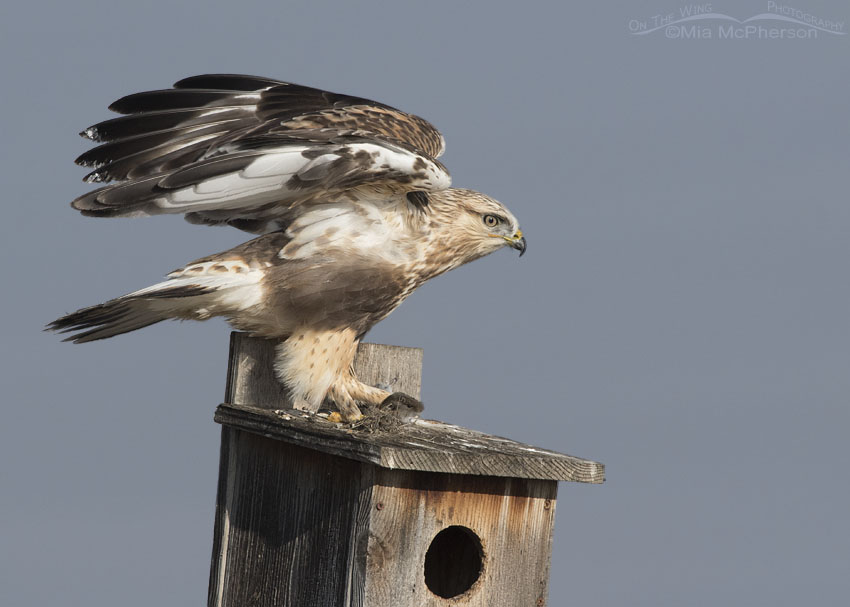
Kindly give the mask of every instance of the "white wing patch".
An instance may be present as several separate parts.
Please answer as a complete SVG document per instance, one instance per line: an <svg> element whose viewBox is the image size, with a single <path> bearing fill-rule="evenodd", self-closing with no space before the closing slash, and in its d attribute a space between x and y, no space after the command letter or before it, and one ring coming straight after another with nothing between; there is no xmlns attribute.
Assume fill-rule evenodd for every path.
<svg viewBox="0 0 850 607"><path fill-rule="evenodd" d="M384 202L383 208L367 201L335 204L331 207L324 205L304 213L289 226L286 233L292 240L279 252L279 257L286 259L305 259L322 254L332 249L342 249L351 253L360 253L381 257L390 261L403 262L406 258L398 246L406 232L397 212Z"/></svg>
<svg viewBox="0 0 850 607"><path fill-rule="evenodd" d="M284 199L295 192L286 188L285 183L302 168L307 161L303 154L307 147L289 147L276 152L270 152L259 157L243 170L207 179L195 185L175 190L154 200L155 205L161 209L175 212L226 209L248 209Z"/></svg>
<svg viewBox="0 0 850 607"><path fill-rule="evenodd" d="M426 157L394 146L388 147L370 143L365 143L348 146L357 151L365 151L372 155L374 167L397 171L413 176L414 180L411 189L440 190L450 187L451 179L447 171L442 167Z"/></svg>
<svg viewBox="0 0 850 607"><path fill-rule="evenodd" d="M341 146L287 146L261 154L242 170L206 179L194 185L174 190L152 199L154 206L165 212L197 212L226 209L247 210L272 203L288 206L315 194L341 187L345 189L354 184L391 184L398 181L400 190L442 190L451 186L451 178L442 166L425 157L401 148L370 143L357 143ZM327 147L327 152L314 157L315 152Z"/></svg>

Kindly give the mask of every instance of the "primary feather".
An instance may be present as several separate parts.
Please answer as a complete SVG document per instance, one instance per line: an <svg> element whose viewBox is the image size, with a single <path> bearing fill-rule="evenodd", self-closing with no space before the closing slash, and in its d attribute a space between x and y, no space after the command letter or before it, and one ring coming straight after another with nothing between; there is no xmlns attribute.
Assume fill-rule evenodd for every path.
<svg viewBox="0 0 850 607"><path fill-rule="evenodd" d="M233 75L205 75L180 80L173 88L129 95L113 103L109 108L126 116L108 120L83 130L84 137L103 143L78 157L78 164L94 168L84 179L91 182L120 182L82 195L71 204L86 215L104 217L145 216L167 213L183 213L194 223L230 224L249 231L262 232L280 228L296 206L315 202L317 196L340 195L354 187L364 187L396 193L443 190L451 185L447 170L436 159L442 152L445 144L439 132L424 119L370 100L263 78Z"/></svg>

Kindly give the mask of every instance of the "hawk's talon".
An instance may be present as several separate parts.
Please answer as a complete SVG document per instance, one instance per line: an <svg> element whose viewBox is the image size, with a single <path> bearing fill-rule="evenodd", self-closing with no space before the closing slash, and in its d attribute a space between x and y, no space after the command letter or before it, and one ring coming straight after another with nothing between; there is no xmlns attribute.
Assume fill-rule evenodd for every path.
<svg viewBox="0 0 850 607"><path fill-rule="evenodd" d="M364 418L364 416L358 408L356 411L333 411L328 414L326 419L330 422L335 423L354 423L358 422Z"/></svg>

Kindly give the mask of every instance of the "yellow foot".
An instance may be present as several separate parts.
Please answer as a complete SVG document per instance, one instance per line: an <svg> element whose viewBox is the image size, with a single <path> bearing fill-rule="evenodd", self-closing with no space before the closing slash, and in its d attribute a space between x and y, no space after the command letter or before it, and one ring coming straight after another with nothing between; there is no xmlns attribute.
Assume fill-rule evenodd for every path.
<svg viewBox="0 0 850 607"><path fill-rule="evenodd" d="M363 418L363 414L358 411L355 415L343 417L339 412L335 411L330 413L329 413L327 418L329 422L335 423L339 423L346 422L351 423L359 421Z"/></svg>

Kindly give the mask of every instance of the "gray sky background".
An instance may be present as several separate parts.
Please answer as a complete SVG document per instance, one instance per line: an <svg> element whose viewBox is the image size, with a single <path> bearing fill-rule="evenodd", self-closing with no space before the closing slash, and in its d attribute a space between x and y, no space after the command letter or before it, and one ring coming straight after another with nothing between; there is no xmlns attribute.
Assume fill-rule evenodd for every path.
<svg viewBox="0 0 850 607"><path fill-rule="evenodd" d="M228 330L223 322L164 324L108 341L73 347L40 330L58 315L146 286L181 264L246 240L235 230L200 228L173 217L144 220L95 220L79 217L67 203L86 188L72 160L87 147L75 133L109 116L107 104L130 92L165 87L181 77L204 72L245 72L367 96L422 115L440 127L449 142L445 160L457 185L482 190L506 203L519 218L530 242L526 257L501 252L430 282L368 336L370 341L425 347L424 398L429 416L604 462L609 480L602 486L561 484L552 567L550 605L844 605L850 593L850 402L850 323L848 159L850 151L850 37L822 33L816 40L675 40L661 32L630 36L628 21L676 11L685 3L663 0L593 3L325 2L81 2L6 2L0 12L4 274L2 364L4 399L0 446L0 605L202 605L206 599L220 436L211 416L224 391ZM798 0L791 5L850 26L847 3ZM766 1L728 1L711 7L741 19L765 11Z"/></svg>

